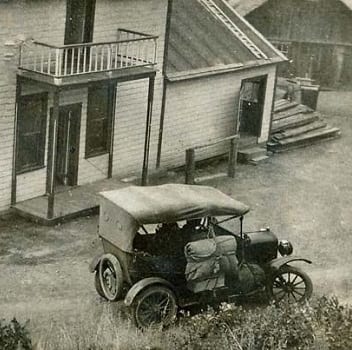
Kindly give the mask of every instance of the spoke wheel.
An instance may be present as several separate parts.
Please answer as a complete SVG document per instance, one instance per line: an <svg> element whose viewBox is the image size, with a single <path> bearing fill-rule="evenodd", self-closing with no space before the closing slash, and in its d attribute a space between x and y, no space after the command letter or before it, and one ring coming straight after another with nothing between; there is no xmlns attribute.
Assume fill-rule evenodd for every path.
<svg viewBox="0 0 352 350"><path fill-rule="evenodd" d="M95 288L97 292L101 297L105 298L105 295L103 289L102 289L99 277L99 271L98 269L95 273L95 278L94 276L95 280Z"/></svg>
<svg viewBox="0 0 352 350"><path fill-rule="evenodd" d="M277 273L273 277L269 292L270 292L271 298L277 303L284 303L289 304L302 302L309 299L312 295L313 289L312 281L305 272L297 268L286 265L281 267Z"/></svg>
<svg viewBox="0 0 352 350"><path fill-rule="evenodd" d="M133 304L132 309L134 319L137 326L141 328L169 326L175 319L177 311L176 299L174 293L167 287L157 285L155 286L151 286L137 296Z"/></svg>
<svg viewBox="0 0 352 350"><path fill-rule="evenodd" d="M119 262L115 256L111 254L105 254L101 259L99 266L99 280L103 297L110 301L115 301L119 299L122 295L123 281L123 276L121 267Z"/></svg>

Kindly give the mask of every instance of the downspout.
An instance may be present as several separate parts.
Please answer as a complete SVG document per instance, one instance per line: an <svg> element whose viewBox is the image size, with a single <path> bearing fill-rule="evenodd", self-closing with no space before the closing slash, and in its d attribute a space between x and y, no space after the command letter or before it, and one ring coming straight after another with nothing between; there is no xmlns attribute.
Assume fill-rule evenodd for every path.
<svg viewBox="0 0 352 350"><path fill-rule="evenodd" d="M168 57L168 51L170 32L171 21L172 11L173 0L168 0L167 11L166 25L165 32L164 47L163 64L162 71L163 79L162 100L160 118L159 125L158 144L156 162L156 169L160 168L161 158L162 144L164 124L165 114L166 103L167 87L167 81L166 72Z"/></svg>
<svg viewBox="0 0 352 350"><path fill-rule="evenodd" d="M274 116L275 100L277 87L278 77L278 65L276 65L275 69L275 73L274 88L272 102L271 111L271 115L269 127L268 138L267 142L269 142L271 138L272 134L272 125Z"/></svg>

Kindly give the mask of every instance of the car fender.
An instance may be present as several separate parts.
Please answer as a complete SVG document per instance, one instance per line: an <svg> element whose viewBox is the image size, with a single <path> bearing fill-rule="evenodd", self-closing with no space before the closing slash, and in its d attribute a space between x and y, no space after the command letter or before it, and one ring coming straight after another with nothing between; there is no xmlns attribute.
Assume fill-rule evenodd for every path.
<svg viewBox="0 0 352 350"><path fill-rule="evenodd" d="M269 262L269 266L272 271L276 271L280 269L283 266L291 262L296 261L302 261L307 263L310 264L313 262L309 260L304 258L291 256L286 256L284 257L280 257L273 260Z"/></svg>
<svg viewBox="0 0 352 350"><path fill-rule="evenodd" d="M100 264L101 259L103 256L103 254L99 254L94 257L89 265L89 270L92 274L93 273L98 269L99 262Z"/></svg>
<svg viewBox="0 0 352 350"><path fill-rule="evenodd" d="M174 287L171 283L164 279L159 277L148 277L150 278L145 278L139 281L132 286L129 290L124 300L125 305L127 306L131 306L136 296L144 289L152 285L159 284L157 285L162 285L167 287L174 291Z"/></svg>

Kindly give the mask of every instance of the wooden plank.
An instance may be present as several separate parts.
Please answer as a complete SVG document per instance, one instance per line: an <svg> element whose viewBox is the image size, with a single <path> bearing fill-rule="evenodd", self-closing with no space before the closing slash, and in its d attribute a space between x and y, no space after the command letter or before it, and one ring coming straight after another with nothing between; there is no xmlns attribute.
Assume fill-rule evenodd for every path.
<svg viewBox="0 0 352 350"><path fill-rule="evenodd" d="M278 112L274 113L273 118L274 120L278 120L290 117L291 116L301 113L308 113L313 112L313 110L307 106L303 105L297 105L289 109L284 110L286 111Z"/></svg>
<svg viewBox="0 0 352 350"><path fill-rule="evenodd" d="M298 103L293 101L293 102L287 100L288 103L286 103L274 108L274 112L277 113L294 107L298 105Z"/></svg>
<svg viewBox="0 0 352 350"><path fill-rule="evenodd" d="M300 135L304 133L319 129L325 127L326 127L327 124L323 121L319 120L312 123L295 128L282 131L276 134L274 134L272 138L275 140L280 140L291 137Z"/></svg>
<svg viewBox="0 0 352 350"><path fill-rule="evenodd" d="M294 144L306 143L308 141L310 142L317 139L328 137L339 134L340 130L338 128L334 127L333 128L329 127L328 128L316 130L305 134L285 139L278 142L281 146L286 146Z"/></svg>
<svg viewBox="0 0 352 350"><path fill-rule="evenodd" d="M275 132L282 131L288 129L302 126L310 123L319 119L319 115L316 113L310 113L308 114L298 114L288 118L282 119L284 120L273 121L272 131Z"/></svg>

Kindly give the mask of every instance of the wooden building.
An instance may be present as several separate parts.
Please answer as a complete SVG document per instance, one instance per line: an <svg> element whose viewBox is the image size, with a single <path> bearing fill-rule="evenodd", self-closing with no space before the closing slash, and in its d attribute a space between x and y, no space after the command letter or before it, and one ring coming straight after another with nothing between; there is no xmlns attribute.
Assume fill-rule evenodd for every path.
<svg viewBox="0 0 352 350"><path fill-rule="evenodd" d="M167 59L165 71L165 100L161 122L163 126L161 160L161 165L165 167L184 165L185 149L233 135L239 132L241 145L252 147L266 142L269 137L272 113L272 108L277 64L286 60L277 50L228 5L224 1L190 0L178 0L173 3ZM230 146L226 143L197 151L196 160L226 152Z"/></svg>
<svg viewBox="0 0 352 350"><path fill-rule="evenodd" d="M170 168L184 164L185 147L236 132L241 97L241 133L254 136L254 142L265 142L269 135L276 66L284 58L223 1L174 0L174 14L171 0L25 0L12 0L0 3L1 22L0 38L0 211L27 200L41 197L47 204L47 219L54 218L55 197L57 193L111 177L141 176L144 183L148 180L148 169L156 165ZM223 148L203 153L203 158L222 153ZM209 30L214 23L216 30L213 36ZM249 119L256 105L255 119Z"/></svg>
<svg viewBox="0 0 352 350"><path fill-rule="evenodd" d="M346 0L228 0L229 4L232 6L289 58L291 62L280 73L287 76L309 77L323 86L334 86L350 84L352 77L352 0Z"/></svg>

